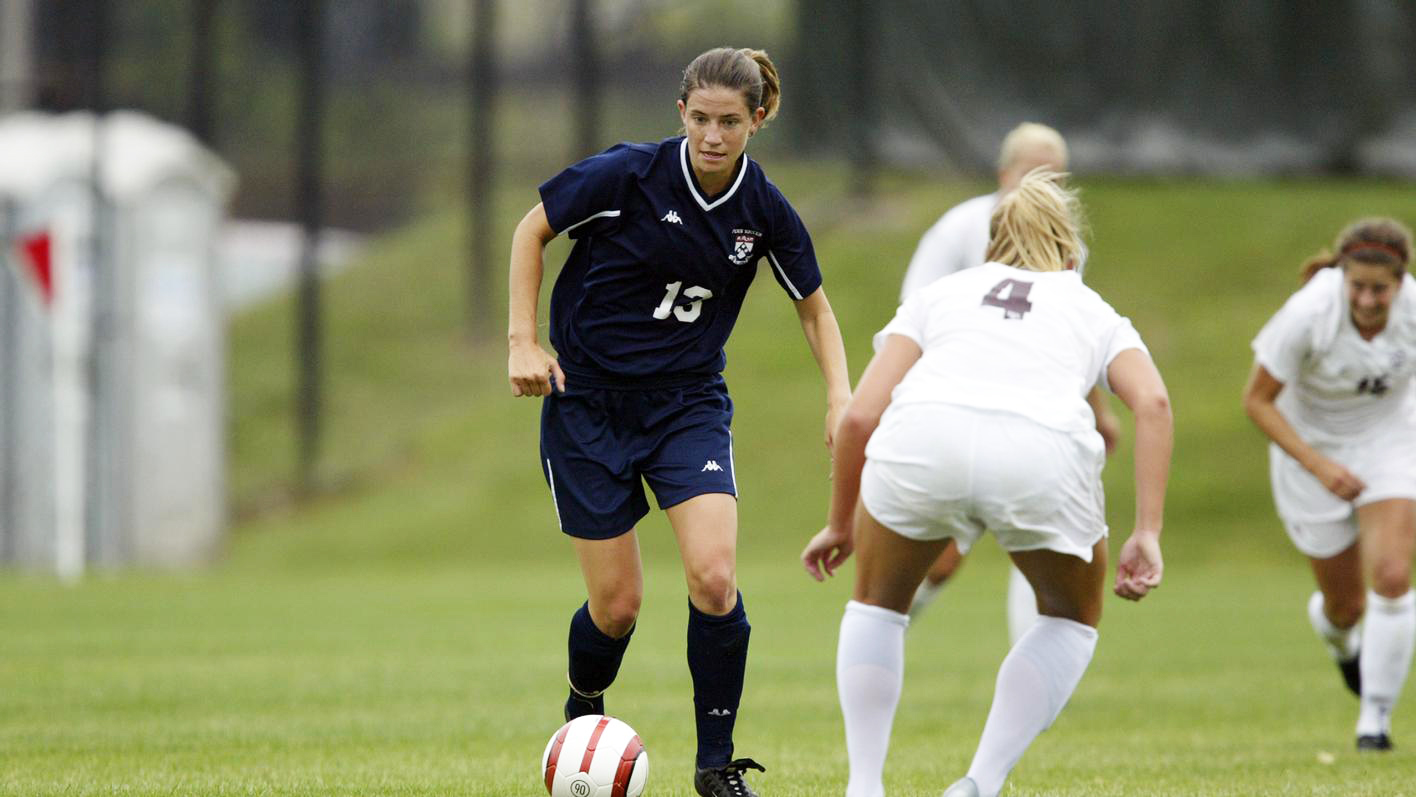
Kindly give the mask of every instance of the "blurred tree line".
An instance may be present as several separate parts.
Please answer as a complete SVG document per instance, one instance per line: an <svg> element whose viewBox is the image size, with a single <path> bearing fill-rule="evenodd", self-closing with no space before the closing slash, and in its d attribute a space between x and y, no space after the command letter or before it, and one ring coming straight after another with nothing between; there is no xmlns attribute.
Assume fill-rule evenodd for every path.
<svg viewBox="0 0 1416 797"><path fill-rule="evenodd" d="M34 107L54 112L101 107L138 109L194 131L234 166L241 178L234 211L239 216L297 218L297 192L292 180L298 149L301 60L298 13L307 2L284 0L43 0L32 5L34 39L31 96ZM418 211L439 164L460 169L460 129L465 67L455 47L431 47L429 28L442 24L426 3L415 0L336 0L326 3L319 30L328 119L321 141L329 223L363 229L385 226Z"/></svg>
<svg viewBox="0 0 1416 797"><path fill-rule="evenodd" d="M385 226L466 191L469 114L494 108L500 116L484 130L495 142L498 174L534 182L574 158L623 139L650 139L674 133L678 72L697 51L723 44L764 47L776 58L785 80L782 133L765 137L758 148L852 158L863 181L877 165L920 166L986 173L1000 135L1023 117L1053 123L1076 141L1078 166L1093 172L1388 172L1416 123L1416 4L1399 0L1142 0L1093 0L1061 6L1041 0L771 0L680 3L661 0L325 0L321 35L328 104L322 151L330 222L364 229ZM299 68L295 10L309 0L45 0L31 3L35 18L34 95L40 107L55 110L93 106L98 90L107 106L137 108L196 130L235 166L242 179L235 210L239 215L291 217ZM475 97L469 74L478 7L494 9L487 67L497 73L496 94ZM102 86L86 79L103 60Z"/></svg>

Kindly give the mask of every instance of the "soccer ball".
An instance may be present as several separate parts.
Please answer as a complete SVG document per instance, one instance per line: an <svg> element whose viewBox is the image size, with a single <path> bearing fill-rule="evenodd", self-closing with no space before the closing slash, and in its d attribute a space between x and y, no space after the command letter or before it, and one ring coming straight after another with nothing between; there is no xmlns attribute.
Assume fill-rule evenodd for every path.
<svg viewBox="0 0 1416 797"><path fill-rule="evenodd" d="M550 797L638 797L643 792L648 769L647 755L637 733L627 724L617 719L600 715L585 715L565 723L549 740L542 758L542 775Z"/></svg>

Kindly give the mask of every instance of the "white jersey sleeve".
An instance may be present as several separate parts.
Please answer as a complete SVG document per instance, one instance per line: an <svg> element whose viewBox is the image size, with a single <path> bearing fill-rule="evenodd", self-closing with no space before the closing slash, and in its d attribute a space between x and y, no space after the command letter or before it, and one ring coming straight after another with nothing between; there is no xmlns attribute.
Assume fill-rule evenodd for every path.
<svg viewBox="0 0 1416 797"><path fill-rule="evenodd" d="M1118 355L1127 350L1136 349L1148 354L1148 350L1137 331L1129 319L1118 315L1119 323L1109 327L1109 342L1106 344L1095 383L1099 384L1109 392L1113 392L1107 377L1107 372L1111 363Z"/></svg>
<svg viewBox="0 0 1416 797"><path fill-rule="evenodd" d="M909 265L902 283L901 300L938 279L966 268L983 264L989 238L989 227L992 211L998 200L998 194L989 194L970 199L947 211L922 237Z"/></svg>
<svg viewBox="0 0 1416 797"><path fill-rule="evenodd" d="M1322 324L1339 301L1341 274L1337 269L1327 269L1318 273L1301 289L1290 296L1283 306L1264 326L1251 344L1257 362L1276 379L1286 385L1298 379L1302 368L1314 348L1317 325Z"/></svg>

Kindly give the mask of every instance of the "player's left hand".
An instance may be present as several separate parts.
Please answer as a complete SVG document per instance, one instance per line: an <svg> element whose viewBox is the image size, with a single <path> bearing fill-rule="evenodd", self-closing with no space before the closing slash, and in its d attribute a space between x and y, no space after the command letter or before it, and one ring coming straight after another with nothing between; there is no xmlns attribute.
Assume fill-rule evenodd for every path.
<svg viewBox="0 0 1416 797"><path fill-rule="evenodd" d="M1159 586L1164 568L1157 532L1137 529L1122 547L1117 567L1114 591L1118 596L1130 600L1137 601Z"/></svg>
<svg viewBox="0 0 1416 797"><path fill-rule="evenodd" d="M802 553L800 558L808 574L819 582L832 575L837 568L848 559L853 551L853 536L850 529L840 530L828 525L812 538Z"/></svg>

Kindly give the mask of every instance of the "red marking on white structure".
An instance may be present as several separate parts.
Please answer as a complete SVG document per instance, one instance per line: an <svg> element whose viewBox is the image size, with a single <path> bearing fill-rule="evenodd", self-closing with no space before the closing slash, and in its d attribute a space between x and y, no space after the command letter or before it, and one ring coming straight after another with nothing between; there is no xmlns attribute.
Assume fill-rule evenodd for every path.
<svg viewBox="0 0 1416 797"><path fill-rule="evenodd" d="M27 269L37 285L42 299L46 305L52 304L53 295L53 280L52 273L51 240L50 234L46 231L23 237L20 241L20 248L25 257Z"/></svg>

